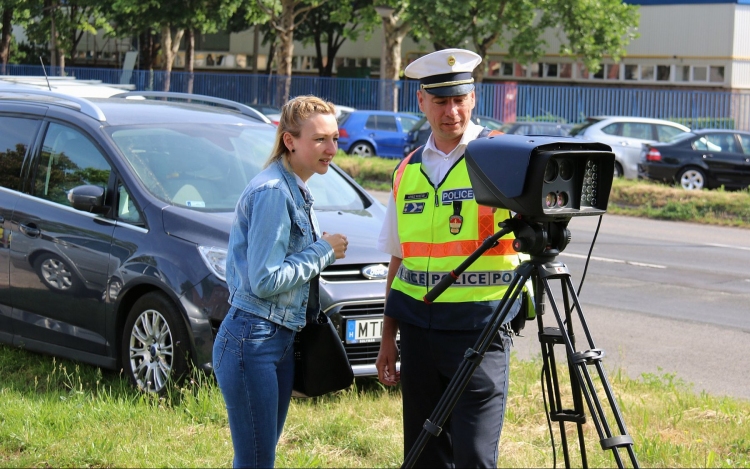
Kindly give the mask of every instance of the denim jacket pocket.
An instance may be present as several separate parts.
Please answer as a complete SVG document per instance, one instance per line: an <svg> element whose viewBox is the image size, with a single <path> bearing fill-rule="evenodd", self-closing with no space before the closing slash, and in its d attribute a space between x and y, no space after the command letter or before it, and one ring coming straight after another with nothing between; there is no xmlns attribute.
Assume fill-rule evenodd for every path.
<svg viewBox="0 0 750 469"><path fill-rule="evenodd" d="M300 213L297 213L292 222L289 245L288 254L299 252L305 249L312 242L310 234L311 229L310 224L304 212Z"/></svg>

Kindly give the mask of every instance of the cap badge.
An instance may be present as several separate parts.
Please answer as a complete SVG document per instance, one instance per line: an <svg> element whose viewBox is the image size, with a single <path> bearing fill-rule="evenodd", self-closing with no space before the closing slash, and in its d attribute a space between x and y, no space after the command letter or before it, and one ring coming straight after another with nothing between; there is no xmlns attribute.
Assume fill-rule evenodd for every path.
<svg viewBox="0 0 750 469"><path fill-rule="evenodd" d="M452 55L450 55L447 60L448 65L452 67L453 66L454 66L456 61L454 56Z"/></svg>

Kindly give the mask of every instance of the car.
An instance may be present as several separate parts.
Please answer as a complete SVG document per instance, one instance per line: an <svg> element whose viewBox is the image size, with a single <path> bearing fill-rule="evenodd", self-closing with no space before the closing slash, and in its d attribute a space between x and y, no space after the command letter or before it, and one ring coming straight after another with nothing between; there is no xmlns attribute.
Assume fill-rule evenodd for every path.
<svg viewBox="0 0 750 469"><path fill-rule="evenodd" d="M211 371L213 340L229 307L225 270L228 240L236 203L248 182L261 170L273 147L276 128L254 109L226 100L182 93L130 92L103 99L87 99L40 90L0 91L0 247L0 273L6 284L0 291L0 342L120 371L142 390L163 393L171 379L183 376L191 366ZM379 348L389 256L374 249L386 209L334 163L326 174L309 180L321 229L348 235L347 255L320 273L320 304L337 328L356 376L376 375L374 364Z"/></svg>
<svg viewBox="0 0 750 469"><path fill-rule="evenodd" d="M506 123L501 126L499 130L506 134L525 135L567 136L573 126L570 124L550 122L517 121L510 123Z"/></svg>
<svg viewBox="0 0 750 469"><path fill-rule="evenodd" d="M41 90L47 90L79 97L90 98L95 98L110 97L134 89L134 85L121 85L105 84L98 80L83 80L72 77L59 77L21 76L0 76L0 91Z"/></svg>
<svg viewBox="0 0 750 469"><path fill-rule="evenodd" d="M676 184L687 190L711 189L723 186L729 189L740 189L750 187L750 132L727 130L702 129L678 135L668 142L648 144L644 146L641 155L641 161L638 166L639 177Z"/></svg>
<svg viewBox="0 0 750 469"><path fill-rule="evenodd" d="M337 121L340 123L347 115L356 110L356 109L352 107L335 104L334 103L336 113L335 114Z"/></svg>
<svg viewBox="0 0 750 469"><path fill-rule="evenodd" d="M408 133L420 118L412 114L387 111L367 110L358 110L352 112L340 119L339 124L339 148L349 154L362 157L378 156L388 158L403 158L403 152Z"/></svg>
<svg viewBox="0 0 750 469"><path fill-rule="evenodd" d="M268 104L249 104L250 107L260 112L270 119L274 125L278 125L281 115L281 109L275 106Z"/></svg>
<svg viewBox="0 0 750 469"><path fill-rule="evenodd" d="M429 123L426 117L422 116L409 132L407 139L407 143L404 148L404 155L407 155L419 147L426 143L432 131ZM492 130L499 130L503 125L502 121L486 116L477 116L473 115L471 119L475 124L484 126Z"/></svg>
<svg viewBox="0 0 750 469"><path fill-rule="evenodd" d="M637 178L638 172L637 168L643 143L666 142L676 135L690 131L688 127L671 121L647 118L620 116L593 116L576 125L570 130L569 135L584 139L591 140L609 145L615 155L614 177Z"/></svg>

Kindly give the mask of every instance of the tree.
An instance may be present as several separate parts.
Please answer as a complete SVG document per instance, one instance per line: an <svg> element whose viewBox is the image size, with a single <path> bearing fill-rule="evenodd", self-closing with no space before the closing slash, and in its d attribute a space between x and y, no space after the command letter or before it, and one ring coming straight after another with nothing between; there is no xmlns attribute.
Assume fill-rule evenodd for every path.
<svg viewBox="0 0 750 469"><path fill-rule="evenodd" d="M278 44L277 55L277 75L284 77L279 90L280 98L283 102L288 100L291 84L294 33L296 28L306 19L309 12L328 0L256 0L260 11L267 16L269 25L277 31Z"/></svg>
<svg viewBox="0 0 750 469"><path fill-rule="evenodd" d="M356 41L362 32L369 36L380 21L375 11L372 7L372 0L329 0L324 4L311 11L306 20L300 25L294 36L302 43L314 43L316 51L316 65L320 76L331 77L337 52L347 39ZM322 50L325 42L325 56Z"/></svg>
<svg viewBox="0 0 750 469"><path fill-rule="evenodd" d="M26 27L26 35L32 43L41 44L49 43L51 48L51 65L60 67L60 74L64 74L66 56L74 62L78 45L85 33L96 34L99 29L109 30L110 26L103 13L103 8L100 2L96 0L78 0L72 1L46 0L42 2L22 2L30 7L30 19Z"/></svg>
<svg viewBox="0 0 750 469"><path fill-rule="evenodd" d="M620 0L445 0L435 3L431 0L410 0L410 13L413 18L415 37L431 41L437 49L452 47L466 47L465 42L470 41L479 55L486 58L491 47L496 44L507 47L510 58L523 62L531 62L542 56L546 42L541 35L550 28L555 30L561 42L560 54L581 58L589 71L596 72L601 66L601 59L607 55L618 61L624 54L626 45L636 36L638 21L637 6L626 5ZM484 67L478 67L474 73L476 81L481 82L484 76Z"/></svg>
<svg viewBox="0 0 750 469"><path fill-rule="evenodd" d="M13 25L25 26L30 18L30 11L26 4L25 0L0 0L0 74L6 74L6 65L9 63L11 51L11 42L13 38L12 29Z"/></svg>

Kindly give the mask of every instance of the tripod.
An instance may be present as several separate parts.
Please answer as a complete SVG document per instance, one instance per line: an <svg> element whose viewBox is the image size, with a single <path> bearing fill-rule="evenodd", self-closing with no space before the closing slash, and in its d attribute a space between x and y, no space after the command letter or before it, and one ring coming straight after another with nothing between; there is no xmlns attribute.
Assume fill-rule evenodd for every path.
<svg viewBox="0 0 750 469"><path fill-rule="evenodd" d="M430 417L425 422L418 438L406 456L402 467L413 467L430 437L439 435L445 422L517 300L523 292L524 284L531 278L534 287L539 339L542 348L543 370L550 406L548 420L559 422L562 449L566 468L571 468L570 457L565 429L566 422L576 423L582 468L588 467L583 429L586 419L583 407L584 397L596 428L602 449L611 450L618 467L625 467L621 450L625 450L632 466L640 467L633 449L633 441L627 430L601 362L605 352L596 348L588 328L567 267L555 259L571 240L566 222L531 223L518 218L512 218L500 224L502 229L491 236L457 268L443 278L424 298L427 303L432 302L459 277L461 273L502 237L512 232L516 235L513 246L516 251L530 254L531 259L520 264L516 269L507 290L473 348L466 349L464 358ZM555 345L565 345L573 398L573 409L563 409L554 349ZM576 352L572 320L572 309L577 312L589 349ZM605 408L599 398L589 367L594 367L611 414L617 426L618 433L614 434ZM545 327L541 307L546 294L556 321L556 327ZM560 311L550 286L551 280L559 280L563 296L564 316Z"/></svg>

